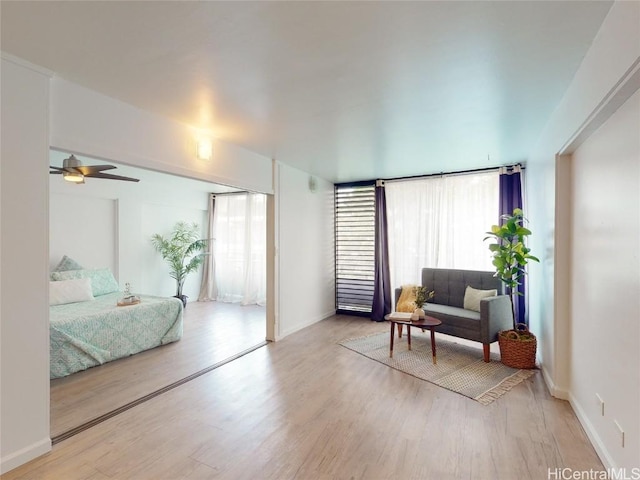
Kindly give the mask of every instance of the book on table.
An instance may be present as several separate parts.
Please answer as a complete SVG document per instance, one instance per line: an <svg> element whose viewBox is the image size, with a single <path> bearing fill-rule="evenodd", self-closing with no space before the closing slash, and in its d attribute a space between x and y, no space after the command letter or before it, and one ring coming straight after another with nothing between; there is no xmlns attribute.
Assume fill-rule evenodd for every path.
<svg viewBox="0 0 640 480"><path fill-rule="evenodd" d="M411 320L412 313L404 312L392 312L388 317L389 320L397 320L406 321Z"/></svg>

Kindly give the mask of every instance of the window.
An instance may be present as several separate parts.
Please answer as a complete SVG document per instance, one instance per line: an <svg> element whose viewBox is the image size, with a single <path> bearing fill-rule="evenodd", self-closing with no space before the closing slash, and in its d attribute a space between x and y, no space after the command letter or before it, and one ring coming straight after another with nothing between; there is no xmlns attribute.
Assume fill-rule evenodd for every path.
<svg viewBox="0 0 640 480"><path fill-rule="evenodd" d="M404 284L420 284L422 267L476 270L493 270L488 244L483 241L487 230L499 220L499 175L497 171L444 175L386 181L385 185L391 284L394 288ZM335 185L336 312L369 315L372 307L375 273L375 182Z"/></svg>
<svg viewBox="0 0 640 480"><path fill-rule="evenodd" d="M218 301L240 303L244 305L255 304L266 305L266 196L261 194L247 193L216 194L213 232L215 238L213 246L215 262L215 283Z"/></svg>
<svg viewBox="0 0 640 480"><path fill-rule="evenodd" d="M390 274L392 286L411 283L420 283L422 267L479 270L493 270L491 255L487 244L483 240L492 224L497 224L499 216L499 175L497 171L479 173L426 177L417 179L390 181L385 182L387 212Z"/></svg>
<svg viewBox="0 0 640 480"><path fill-rule="evenodd" d="M372 181L365 184L336 185L335 193L336 279L336 303L337 313L370 314L373 298L374 276L375 211L375 186Z"/></svg>

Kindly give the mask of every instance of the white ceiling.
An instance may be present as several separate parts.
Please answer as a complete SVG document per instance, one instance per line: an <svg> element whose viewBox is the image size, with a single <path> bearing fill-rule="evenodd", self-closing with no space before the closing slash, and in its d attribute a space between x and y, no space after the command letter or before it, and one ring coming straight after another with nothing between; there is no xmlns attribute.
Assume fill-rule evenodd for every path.
<svg viewBox="0 0 640 480"><path fill-rule="evenodd" d="M212 132L215 136L333 181L383 178L485 167L524 161L570 82L611 5L612 1L428 2L19 2L1 1L1 49L6 52L52 70L64 78L139 107Z"/></svg>

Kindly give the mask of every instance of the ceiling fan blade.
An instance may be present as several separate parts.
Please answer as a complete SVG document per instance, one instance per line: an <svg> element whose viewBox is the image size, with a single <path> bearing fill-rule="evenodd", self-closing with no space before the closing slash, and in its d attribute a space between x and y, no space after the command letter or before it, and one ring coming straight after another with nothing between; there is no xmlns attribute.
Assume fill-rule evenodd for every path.
<svg viewBox="0 0 640 480"><path fill-rule="evenodd" d="M86 176L103 171L118 168L111 165L98 165L84 166L80 165L73 168L81 173Z"/></svg>
<svg viewBox="0 0 640 480"><path fill-rule="evenodd" d="M72 155L69 158L65 159L63 167L50 166L50 174L61 174L65 175L65 179L69 180L71 177L75 178L80 176L80 178L84 177L108 179L135 182L139 182L139 179L128 177L104 173L102 171L115 169L118 167L111 165L94 165L84 166L81 162ZM85 182L76 182L80 184Z"/></svg>
<svg viewBox="0 0 640 480"><path fill-rule="evenodd" d="M139 182L139 179L110 174L102 173L94 173L86 175L85 174L86 177L93 178L111 179L115 180L119 180L135 182Z"/></svg>
<svg viewBox="0 0 640 480"><path fill-rule="evenodd" d="M79 167L68 167L70 166L64 167L60 167L50 166L50 169L57 171L57 172L62 173L75 173L84 175L84 173L80 171ZM50 173L54 173L51 170L50 171Z"/></svg>

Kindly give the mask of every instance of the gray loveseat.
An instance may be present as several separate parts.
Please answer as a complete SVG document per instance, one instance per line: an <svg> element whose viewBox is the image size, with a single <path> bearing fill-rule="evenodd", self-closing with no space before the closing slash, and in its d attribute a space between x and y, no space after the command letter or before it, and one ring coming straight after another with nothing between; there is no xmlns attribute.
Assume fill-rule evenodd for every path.
<svg viewBox="0 0 640 480"><path fill-rule="evenodd" d="M442 321L442 325L436 327L436 331L445 334L480 342L483 344L485 363L490 361L489 351L490 343L497 341L498 331L512 329L512 318L510 298L506 295L502 295L503 287L501 280L493 276L494 272L449 269L422 268L422 285L435 292L434 298L428 301L423 308L426 314ZM466 286L481 290L497 290L499 295L480 300L480 312L463 309ZM397 305L401 291L399 287L395 292L395 304Z"/></svg>

